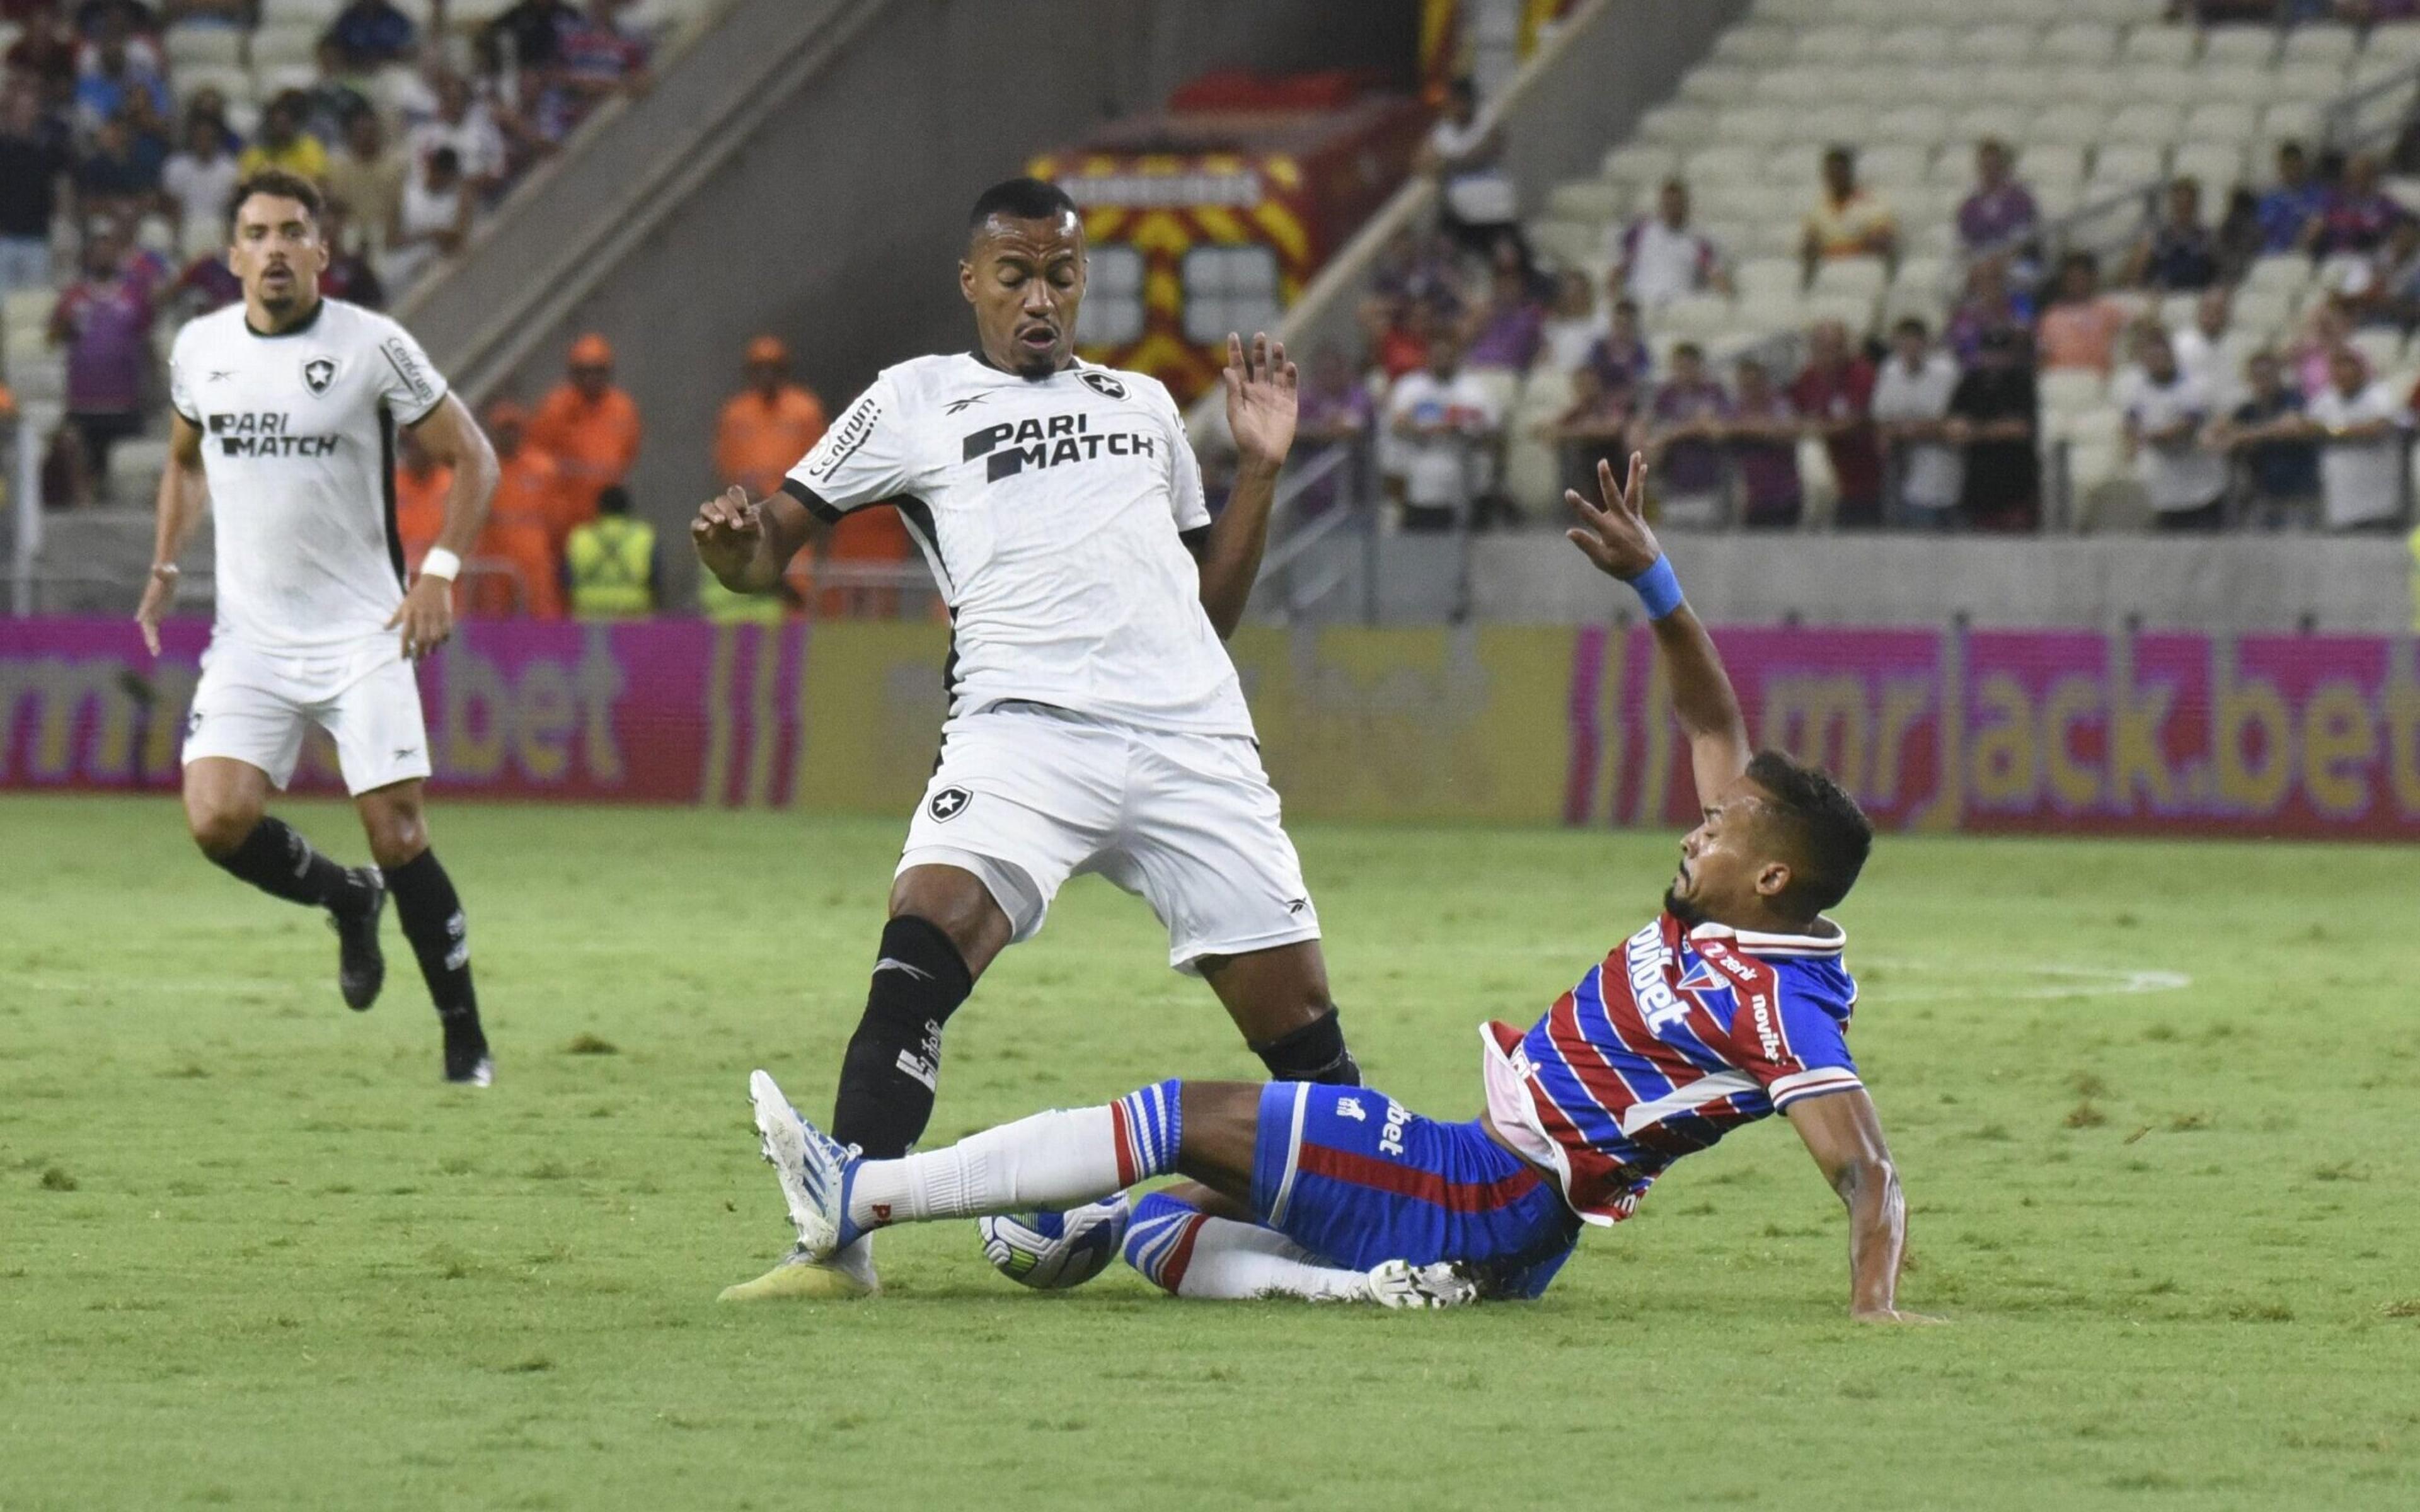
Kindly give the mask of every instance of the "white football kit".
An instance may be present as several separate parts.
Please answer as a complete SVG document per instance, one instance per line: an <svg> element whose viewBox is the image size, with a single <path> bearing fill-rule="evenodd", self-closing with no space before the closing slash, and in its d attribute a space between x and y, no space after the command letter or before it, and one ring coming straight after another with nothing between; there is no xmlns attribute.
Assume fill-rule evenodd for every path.
<svg viewBox="0 0 2420 1512"><path fill-rule="evenodd" d="M1200 600L1199 569L1181 534L1210 525L1198 466L1173 399L1156 378L1080 363L1042 379L1027 379L967 354L920 358L884 371L789 474L784 488L824 520L887 501L896 505L929 564L954 619L942 750L898 866L954 865L981 878L1023 940L1037 931L1057 890L1069 876L1094 872L1147 900L1170 933L1171 965L1191 972L1202 957L1232 955L1319 937L1318 921L1258 753L1249 714L1232 663Z"/></svg>
<svg viewBox="0 0 2420 1512"><path fill-rule="evenodd" d="M216 620L188 720L183 760L225 756L260 767L282 789L291 778L308 722L334 736L348 789L356 795L431 771L417 686L389 621L404 597L404 563L395 517L395 429L430 415L448 392L416 342L394 320L340 301L324 299L302 326L270 336L250 330L240 303L195 319L179 331L170 356L171 404L199 432L216 544Z"/></svg>

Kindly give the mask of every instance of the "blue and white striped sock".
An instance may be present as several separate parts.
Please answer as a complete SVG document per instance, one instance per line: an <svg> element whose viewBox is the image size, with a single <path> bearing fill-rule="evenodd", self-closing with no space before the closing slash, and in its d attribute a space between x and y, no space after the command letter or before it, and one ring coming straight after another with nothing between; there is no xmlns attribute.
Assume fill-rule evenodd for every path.
<svg viewBox="0 0 2420 1512"><path fill-rule="evenodd" d="M1110 1106L1118 1140L1119 1171L1122 1186L1174 1171L1182 1137L1181 1082L1171 1079L1137 1089Z"/></svg>
<svg viewBox="0 0 2420 1512"><path fill-rule="evenodd" d="M870 1229L894 1223L1062 1209L1109 1196L1140 1180L1174 1172L1181 1142L1180 1084L1172 1079L1142 1088L1112 1104L1037 1114L973 1135L941 1150L855 1165L847 1197L847 1220L858 1228Z"/></svg>

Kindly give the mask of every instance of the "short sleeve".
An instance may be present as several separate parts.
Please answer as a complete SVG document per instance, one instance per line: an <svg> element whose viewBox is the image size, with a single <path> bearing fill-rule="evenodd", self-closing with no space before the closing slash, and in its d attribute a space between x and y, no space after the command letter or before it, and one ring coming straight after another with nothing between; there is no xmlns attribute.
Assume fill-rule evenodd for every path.
<svg viewBox="0 0 2420 1512"><path fill-rule="evenodd" d="M173 344L168 363L168 383L171 407L179 417L198 428L203 425L198 403L192 391L192 360L189 344L180 332L179 338Z"/></svg>
<svg viewBox="0 0 2420 1512"><path fill-rule="evenodd" d="M386 320L380 335L378 364L380 396L391 413L404 425L416 425L437 409L450 390L444 378L439 375L417 341L398 324Z"/></svg>
<svg viewBox="0 0 2420 1512"><path fill-rule="evenodd" d="M1732 956L1727 966L1748 965L1748 971L1729 970L1734 1000L1730 1059L1764 1088L1777 1111L1805 1097L1856 1088L1862 1085L1845 1040L1846 1002L1838 1005L1841 1016L1836 1016L1826 997L1839 995L1822 973Z"/></svg>
<svg viewBox="0 0 2420 1512"><path fill-rule="evenodd" d="M1175 410L1172 396L1169 401L1171 504L1173 520L1181 534L1211 524L1211 516L1205 502L1202 471L1181 414Z"/></svg>
<svg viewBox="0 0 2420 1512"><path fill-rule="evenodd" d="M786 475L783 487L818 517L831 522L853 510L881 502L911 490L911 454L896 385L888 374L877 378Z"/></svg>

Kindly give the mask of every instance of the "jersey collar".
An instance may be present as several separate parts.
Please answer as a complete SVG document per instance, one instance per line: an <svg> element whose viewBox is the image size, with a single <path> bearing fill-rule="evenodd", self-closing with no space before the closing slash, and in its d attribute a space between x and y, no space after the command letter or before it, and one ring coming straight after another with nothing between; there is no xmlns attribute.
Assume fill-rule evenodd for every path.
<svg viewBox="0 0 2420 1512"><path fill-rule="evenodd" d="M1686 937L1692 942L1720 940L1728 943L1743 953L1754 956L1839 957L1845 949L1845 931L1829 918L1819 918L1813 930L1804 935L1740 930L1710 920L1687 931Z"/></svg>
<svg viewBox="0 0 2420 1512"><path fill-rule="evenodd" d="M323 296L317 300L308 315L292 326L277 332L262 332L251 326L248 311L242 316L243 330L256 339L271 340L283 339L302 334L313 329L321 317L329 302L327 297Z"/></svg>
<svg viewBox="0 0 2420 1512"><path fill-rule="evenodd" d="M1085 365L1080 358L1071 353L1067 364L1039 378L1028 378L1023 375L1001 367L987 357L981 348L970 349L967 355L985 369L995 374L1031 383L1046 383L1063 375L1078 372Z"/></svg>

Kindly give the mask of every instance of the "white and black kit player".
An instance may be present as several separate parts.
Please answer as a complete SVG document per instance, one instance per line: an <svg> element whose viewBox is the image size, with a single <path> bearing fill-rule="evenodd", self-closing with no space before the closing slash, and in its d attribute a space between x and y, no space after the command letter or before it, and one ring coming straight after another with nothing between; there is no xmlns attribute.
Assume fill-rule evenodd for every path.
<svg viewBox="0 0 2420 1512"><path fill-rule="evenodd" d="M311 185L273 173L250 179L238 193L230 257L245 286L246 300L185 325L168 363L175 434L160 493L158 554L139 618L150 641L178 585L177 557L207 507L215 530L215 620L185 729L184 795L190 829L209 859L275 896L326 909L340 939L340 993L353 1009L371 1007L384 978L378 922L391 898L443 1024L448 1080L486 1086L493 1072L471 977L466 917L449 878L429 847L421 788L432 766L412 662L451 633L450 580L483 516L496 469L485 439L411 335L387 316L318 295L318 196ZM287 785L312 725L330 734L377 865L346 869L264 810L269 790ZM395 454L401 426L458 471L443 534L410 585L395 520Z"/></svg>
<svg viewBox="0 0 2420 1512"><path fill-rule="evenodd" d="M943 1026L1001 948L1034 935L1067 879L1094 872L1147 900L1168 932L1170 964L1205 979L1272 1074L1289 1080L1358 1081L1326 982L1317 913L1258 752L1250 713L1223 640L1240 619L1263 549L1275 479L1294 433L1296 378L1280 346L1230 339L1227 408L1243 458L1231 501L1214 521L1178 405L1156 378L1078 360L1071 347L1084 270L1082 221L1057 187L1029 178L997 186L976 203L959 274L979 331L976 350L917 358L884 370L765 501L730 494L704 508L692 532L703 562L731 587L762 589L799 545L854 510L895 506L928 564L952 616L947 718L935 771L908 827L864 1014L845 1056L832 1128L837 1138L883 1158L900 1155L921 1136L935 1104ZM870 1290L867 1257L852 1249L831 1262L838 1274L751 1284L765 1295Z"/></svg>

